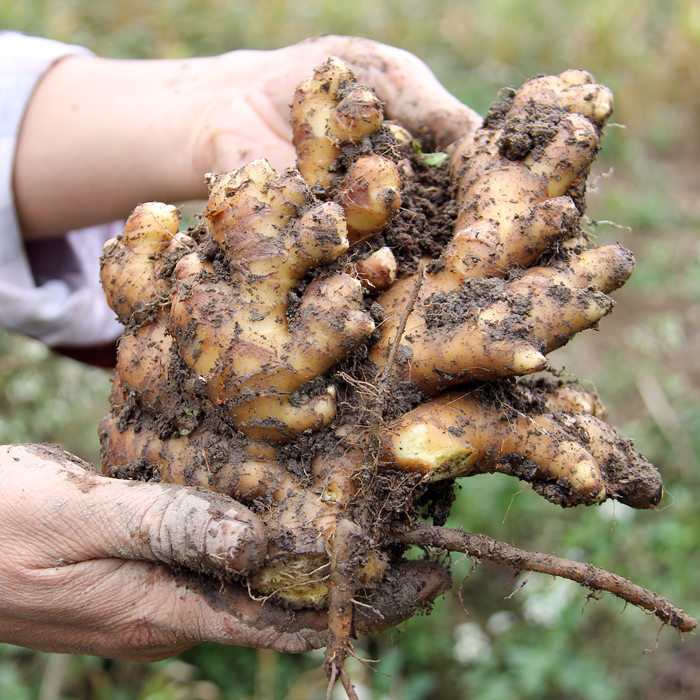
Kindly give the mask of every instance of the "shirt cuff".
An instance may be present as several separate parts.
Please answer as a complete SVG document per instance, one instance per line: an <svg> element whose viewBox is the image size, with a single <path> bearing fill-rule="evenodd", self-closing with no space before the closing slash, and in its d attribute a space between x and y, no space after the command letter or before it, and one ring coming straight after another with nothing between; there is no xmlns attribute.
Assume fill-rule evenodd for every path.
<svg viewBox="0 0 700 700"><path fill-rule="evenodd" d="M0 250L0 324L39 339L52 346L85 347L110 342L118 337L122 328L107 305L99 281L99 259L104 241L120 232L122 223L75 231L56 241L32 244L30 253L23 241L14 205L12 178L17 140L26 108L37 85L42 77L58 59L71 55L92 56L87 49L37 37L30 37L14 32L0 32Z"/></svg>

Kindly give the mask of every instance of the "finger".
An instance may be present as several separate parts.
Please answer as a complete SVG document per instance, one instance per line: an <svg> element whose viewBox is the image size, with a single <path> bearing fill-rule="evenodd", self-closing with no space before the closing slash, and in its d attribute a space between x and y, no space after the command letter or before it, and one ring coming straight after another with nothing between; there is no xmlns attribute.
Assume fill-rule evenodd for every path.
<svg viewBox="0 0 700 700"><path fill-rule="evenodd" d="M13 602L12 642L44 651L66 653L86 653L108 658L145 662L166 658L203 641L232 645L269 648L292 653L304 652L323 645L326 615L309 610L290 616L288 611L252 599L240 584L223 584L220 579L186 572L173 572L163 565L112 559L101 559L35 571L23 572L17 577L22 586Z"/></svg>
<svg viewBox="0 0 700 700"><path fill-rule="evenodd" d="M354 606L353 623L355 637L361 637L388 629L414 616L418 610L428 605L451 588L452 583L449 571L435 562L398 560L391 565L379 587L368 595L358 595ZM313 649L326 645L326 633L328 625L328 610L295 609L292 615L289 610L264 599L258 600L252 599L242 587L222 587L216 581L200 577L196 579L185 573L182 579L191 590L205 593L208 604L217 609L236 610L238 617L251 625L259 626L261 618L280 635L274 641L275 649L284 646L286 651L301 651L304 644ZM271 646L270 639L265 639L265 645ZM255 646L261 646L259 638Z"/></svg>
<svg viewBox="0 0 700 700"><path fill-rule="evenodd" d="M155 561L225 574L250 570L261 563L266 550L266 536L263 526L252 512L229 498L215 493L171 485L124 481L98 476L59 448L35 445L27 446L16 445L2 447L2 454L11 461L3 472L4 496L32 489L32 501L36 512L28 525L27 539L35 543L33 565L39 567L109 557Z"/></svg>
<svg viewBox="0 0 700 700"><path fill-rule="evenodd" d="M577 333L593 326L612 311L613 301L606 295L622 286L634 270L634 259L629 250L619 245L611 245L585 251L578 255L571 255L565 265L531 268L519 279L509 284L509 294L512 299L527 299L531 307L524 318L530 327L532 340L538 339L541 350L548 353L564 344Z"/></svg>
<svg viewBox="0 0 700 700"><path fill-rule="evenodd" d="M353 621L355 636L360 637L390 629L414 616L421 608L425 608L436 598L446 593L451 587L452 581L448 570L434 562L424 561L409 561L401 560L391 567L379 589L365 601L359 601L365 604L355 606Z"/></svg>

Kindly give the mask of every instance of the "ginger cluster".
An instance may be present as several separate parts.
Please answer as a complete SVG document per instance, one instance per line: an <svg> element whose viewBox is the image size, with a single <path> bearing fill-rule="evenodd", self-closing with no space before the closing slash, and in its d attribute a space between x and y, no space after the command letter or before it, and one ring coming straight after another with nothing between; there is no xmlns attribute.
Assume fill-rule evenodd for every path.
<svg viewBox="0 0 700 700"><path fill-rule="evenodd" d="M202 217L186 232L180 232L176 207L155 203L140 205L131 216L122 235L105 245L101 277L110 304L124 324L109 413L101 424L103 468L108 475L166 481L220 491L253 508L267 524L270 544L264 567L246 576L251 592L288 606L341 609L334 586L341 574L355 601L386 585L402 561L403 550L389 534L394 526L417 519L419 503L437 499L435 485L477 473L501 471L529 482L542 496L560 505L597 504L611 497L638 508L653 507L662 495L661 481L655 469L606 423L599 399L576 385L549 378L528 382L516 378L548 370L547 354L612 311L610 293L626 282L634 267L632 254L620 245L593 247L580 228L586 177L599 147L602 127L612 111L612 94L581 70L530 81L491 111L481 128L451 146L446 187L453 194L454 234L439 256L405 263L386 235L401 210L411 209L406 183L421 176L421 158L404 128L385 122L381 103L370 88L357 84L347 66L332 57L296 89L291 114L298 168L278 174L262 159L233 172L209 175L209 198ZM349 641L331 643L340 664Z"/></svg>

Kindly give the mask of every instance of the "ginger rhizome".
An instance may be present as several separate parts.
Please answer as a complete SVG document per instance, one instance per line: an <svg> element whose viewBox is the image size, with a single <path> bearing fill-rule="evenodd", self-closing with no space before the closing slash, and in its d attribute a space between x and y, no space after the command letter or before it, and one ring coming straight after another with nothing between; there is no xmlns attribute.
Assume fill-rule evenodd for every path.
<svg viewBox="0 0 700 700"><path fill-rule="evenodd" d="M401 127L384 125L383 107L371 89L357 84L350 69L337 59L331 58L297 88L291 110L293 143L297 151L297 169L312 188L335 186L337 190L336 198L344 210L351 240L357 240L381 230L400 206L400 171L395 161L372 148L370 139L382 137L390 150L398 148L400 139L406 142L410 137ZM343 157L348 145L359 152L359 156L349 163L343 163Z"/></svg>
<svg viewBox="0 0 700 700"><path fill-rule="evenodd" d="M243 581L253 596L296 609L328 608L326 667L332 684L338 677L353 692L343 666L353 637L379 596L397 601L389 625L416 612L400 588L415 590L416 576L437 575L433 596L443 592L448 575L439 562L408 562L402 555L426 531L426 547L438 540L464 552L465 540L415 528L425 502L435 529L444 526L454 480L483 472L504 472L527 482L544 498L559 505L598 504L611 497L636 508L654 508L664 491L657 471L606 422L601 400L575 383L522 377L548 369L547 354L598 322L614 308L609 294L625 282L635 266L631 253L619 245L592 247L581 228L586 178L612 107L612 94L581 70L533 80L494 105L481 128L453 144L440 186L404 128L384 122L382 104L339 59L330 58L297 88L290 111L298 167L278 174L262 159L233 172L209 176L209 197L204 213L186 233L179 233L176 209L155 202L138 207L121 236L105 245L101 277L110 304L124 324L109 413L101 424L103 470L111 476L157 480L216 490L253 508L267 526L269 545L264 565ZM432 178L426 191L437 192L430 214L417 193L423 178Z"/></svg>

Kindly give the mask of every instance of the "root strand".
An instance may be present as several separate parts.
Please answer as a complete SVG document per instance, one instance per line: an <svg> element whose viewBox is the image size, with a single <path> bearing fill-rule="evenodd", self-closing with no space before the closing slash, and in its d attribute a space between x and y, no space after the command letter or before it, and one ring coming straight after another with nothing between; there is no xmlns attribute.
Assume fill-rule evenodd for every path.
<svg viewBox="0 0 700 700"><path fill-rule="evenodd" d="M673 627L680 633L692 631L698 625L696 620L671 604L668 600L618 575L588 564L531 551L520 549L489 537L454 529L442 528L426 524L421 524L395 533L396 539L406 544L431 547L464 553L473 558L487 560L522 571L532 571L572 580L592 590L607 591L627 602L652 613L665 625Z"/></svg>
<svg viewBox="0 0 700 700"><path fill-rule="evenodd" d="M363 532L358 525L347 519L343 519L337 524L331 552L330 595L328 633L324 665L329 681L327 698L330 698L335 682L340 679L350 699L357 698L344 665L347 657L351 650L351 640L353 632L352 622L355 596L357 589L357 563L349 560L358 550L358 543L362 540Z"/></svg>

